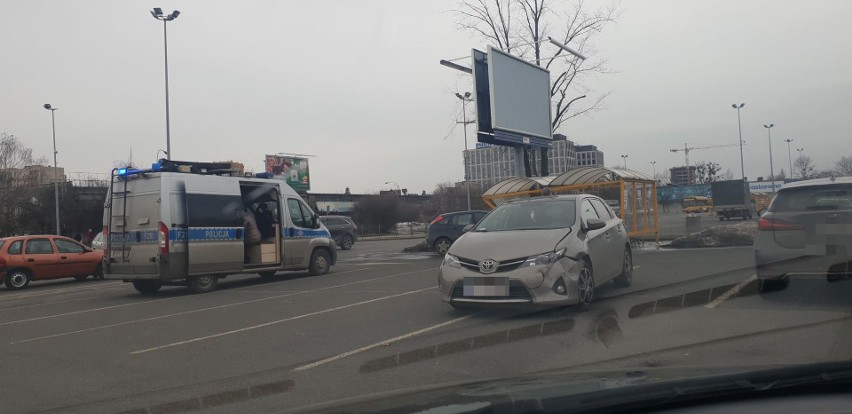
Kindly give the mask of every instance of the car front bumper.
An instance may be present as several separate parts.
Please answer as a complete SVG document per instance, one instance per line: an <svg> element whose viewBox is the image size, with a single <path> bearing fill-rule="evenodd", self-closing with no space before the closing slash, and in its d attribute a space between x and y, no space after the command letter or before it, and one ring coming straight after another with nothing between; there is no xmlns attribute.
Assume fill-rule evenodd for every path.
<svg viewBox="0 0 852 414"><path fill-rule="evenodd" d="M564 257L557 262L548 266L523 266L510 271L485 274L464 267L460 268L442 264L439 270L438 285L441 297L444 302L459 305L550 305L556 306L575 304L579 303L578 282L581 263L572 259ZM464 283L465 278L509 278L509 296L481 296L465 295ZM565 287L565 293L557 293L557 288L560 284Z"/></svg>

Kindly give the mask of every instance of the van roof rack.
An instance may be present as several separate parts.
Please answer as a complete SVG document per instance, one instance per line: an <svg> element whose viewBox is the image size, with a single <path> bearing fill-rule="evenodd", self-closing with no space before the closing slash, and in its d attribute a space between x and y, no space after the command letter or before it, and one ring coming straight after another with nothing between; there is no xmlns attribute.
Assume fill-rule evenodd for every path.
<svg viewBox="0 0 852 414"><path fill-rule="evenodd" d="M240 175L240 171L232 167L232 163L226 162L208 162L186 161L182 161L159 159L160 171L167 172L180 172L204 175L221 175L236 176Z"/></svg>

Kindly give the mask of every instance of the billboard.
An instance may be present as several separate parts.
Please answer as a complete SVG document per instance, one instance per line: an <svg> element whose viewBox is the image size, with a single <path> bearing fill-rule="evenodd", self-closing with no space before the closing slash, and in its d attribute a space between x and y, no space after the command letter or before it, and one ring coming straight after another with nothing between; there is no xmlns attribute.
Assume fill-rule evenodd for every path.
<svg viewBox="0 0 852 414"><path fill-rule="evenodd" d="M535 137L552 140L551 117L550 72L545 69L489 46L487 62L490 93L491 127L495 130L513 133L527 137Z"/></svg>
<svg viewBox="0 0 852 414"><path fill-rule="evenodd" d="M304 158L284 155L265 155L265 171L272 174L276 178L286 181L292 188L298 192L303 192L310 191L310 185L308 159Z"/></svg>

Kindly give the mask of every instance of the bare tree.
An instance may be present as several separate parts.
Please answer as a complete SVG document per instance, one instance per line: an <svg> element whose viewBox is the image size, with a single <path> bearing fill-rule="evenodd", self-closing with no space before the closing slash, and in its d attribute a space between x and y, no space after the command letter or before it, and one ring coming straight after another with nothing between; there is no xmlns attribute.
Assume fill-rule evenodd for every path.
<svg viewBox="0 0 852 414"><path fill-rule="evenodd" d="M115 168L122 168L133 167L134 165L133 154L132 145L129 150L129 153L127 159L123 160L116 160L113 164Z"/></svg>
<svg viewBox="0 0 852 414"><path fill-rule="evenodd" d="M545 0L463 0L454 11L459 18L458 27L480 36L500 50L528 59L551 72L552 131L556 131L567 119L602 109L602 104L609 92L597 94L590 100L584 100L592 91L582 81L589 76L610 73L606 59L593 58L595 51L591 40L618 17L615 5L591 11L586 9L584 2L580 0L571 7L565 7L562 3ZM587 56L588 60L581 60L559 48L545 49L541 46L550 37L564 44L568 44Z"/></svg>
<svg viewBox="0 0 852 414"><path fill-rule="evenodd" d="M794 169L797 175L802 179L806 179L811 178L815 169L810 156L804 155L799 157L798 157L794 163Z"/></svg>
<svg viewBox="0 0 852 414"><path fill-rule="evenodd" d="M720 165L718 163L705 161L701 161L696 164L695 172L697 181L702 184L717 181L719 177L718 174L721 169Z"/></svg>
<svg viewBox="0 0 852 414"><path fill-rule="evenodd" d="M723 179L726 180L732 180L734 179L734 175L732 171L728 168L722 176Z"/></svg>
<svg viewBox="0 0 852 414"><path fill-rule="evenodd" d="M835 163L835 173L839 176L852 176L852 156L844 156Z"/></svg>

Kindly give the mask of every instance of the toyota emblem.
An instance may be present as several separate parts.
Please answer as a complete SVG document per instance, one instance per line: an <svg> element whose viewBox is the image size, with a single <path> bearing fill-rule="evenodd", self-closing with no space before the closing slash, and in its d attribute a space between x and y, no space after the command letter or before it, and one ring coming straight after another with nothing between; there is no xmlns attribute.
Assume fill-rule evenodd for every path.
<svg viewBox="0 0 852 414"><path fill-rule="evenodd" d="M488 258L483 260L479 264L479 268L482 273L487 274L495 272L497 269L498 262L492 259Z"/></svg>

